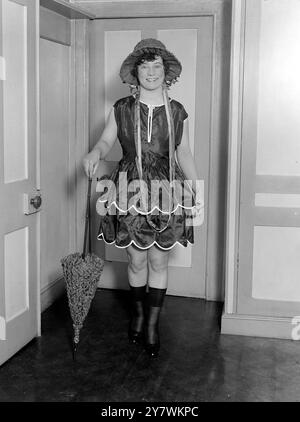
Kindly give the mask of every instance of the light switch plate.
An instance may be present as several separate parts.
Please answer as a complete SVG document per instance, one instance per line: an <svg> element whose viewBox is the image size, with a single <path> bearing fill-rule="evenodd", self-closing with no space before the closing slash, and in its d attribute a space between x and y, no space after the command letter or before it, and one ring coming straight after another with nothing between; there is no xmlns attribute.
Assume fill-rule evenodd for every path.
<svg viewBox="0 0 300 422"><path fill-rule="evenodd" d="M5 58L2 56L0 56L0 80L6 80L6 67Z"/></svg>

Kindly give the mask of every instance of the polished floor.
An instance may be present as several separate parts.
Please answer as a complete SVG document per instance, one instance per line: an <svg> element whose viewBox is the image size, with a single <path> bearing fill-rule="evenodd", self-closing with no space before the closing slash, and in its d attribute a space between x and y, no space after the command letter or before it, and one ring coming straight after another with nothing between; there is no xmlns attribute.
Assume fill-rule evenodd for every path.
<svg viewBox="0 0 300 422"><path fill-rule="evenodd" d="M220 335L219 328L222 304L196 299L167 296L160 323L161 343L160 358L152 360L144 353L141 347L129 344L127 340L127 328L129 319L128 292L124 291L98 290L81 333L81 340L76 363L72 360L71 346L72 328L66 298L62 298L44 312L42 316L42 337L35 339L0 368L0 402L130 402L180 402L184 401L201 402L257 402L300 401L300 343L295 341Z"/></svg>

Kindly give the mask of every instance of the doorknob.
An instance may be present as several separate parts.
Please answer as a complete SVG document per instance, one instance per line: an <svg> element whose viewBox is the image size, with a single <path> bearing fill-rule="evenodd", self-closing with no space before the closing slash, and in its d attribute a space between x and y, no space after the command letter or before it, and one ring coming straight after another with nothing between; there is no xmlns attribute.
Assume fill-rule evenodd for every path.
<svg viewBox="0 0 300 422"><path fill-rule="evenodd" d="M32 204L35 209L38 209L40 207L42 203L42 199L40 195L36 195L34 198L32 198L31 197L30 204Z"/></svg>
<svg viewBox="0 0 300 422"><path fill-rule="evenodd" d="M41 193L34 191L33 193L29 194L23 194L24 214L29 215L37 212L40 211L41 203L42 205L42 200Z"/></svg>

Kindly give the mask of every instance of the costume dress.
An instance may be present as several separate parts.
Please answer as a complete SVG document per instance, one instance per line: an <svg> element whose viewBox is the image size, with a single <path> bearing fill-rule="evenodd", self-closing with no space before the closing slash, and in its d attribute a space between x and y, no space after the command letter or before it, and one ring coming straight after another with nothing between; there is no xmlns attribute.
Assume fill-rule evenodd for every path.
<svg viewBox="0 0 300 422"><path fill-rule="evenodd" d="M187 247L188 243L194 244L194 234L192 222L195 199L189 184L184 182L185 176L179 165L175 161L175 178L177 182L174 191L174 200L171 210L166 204L165 197L169 198L169 191L165 182L169 182L169 136L165 105L150 106L140 101L141 148L143 179L148 188L147 195L148 203L146 209L138 206L142 201L134 201L137 191L128 187L134 180L139 182L139 176L135 160L136 156L136 150L134 136L135 125L134 120L135 100L134 96L128 96L117 101L114 105L115 120L117 124L118 136L123 152L123 156L107 180L114 183L103 189L102 182L106 179L102 178L98 182L97 191L103 191L96 202L97 212L101 215L99 230L97 238L121 248L127 247L132 243L142 249L146 249L155 244L164 249L170 249L177 244ZM188 115L181 103L173 99L170 102L174 122L175 142L175 150L181 141L184 121ZM157 231L148 223L147 218L156 224L162 231ZM161 182L159 192L154 190L151 183ZM126 193L126 201L122 200Z"/></svg>

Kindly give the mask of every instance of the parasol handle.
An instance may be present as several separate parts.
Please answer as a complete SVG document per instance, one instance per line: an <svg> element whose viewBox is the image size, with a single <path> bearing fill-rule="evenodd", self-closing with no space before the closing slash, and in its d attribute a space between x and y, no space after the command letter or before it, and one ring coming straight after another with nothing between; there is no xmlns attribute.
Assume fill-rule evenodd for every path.
<svg viewBox="0 0 300 422"><path fill-rule="evenodd" d="M92 178L89 177L88 182L87 202L86 207L85 225L84 236L84 241L82 257L84 259L86 255L87 241L88 240L89 240L88 245L88 253L91 253L91 233L90 212L90 206L91 190Z"/></svg>

